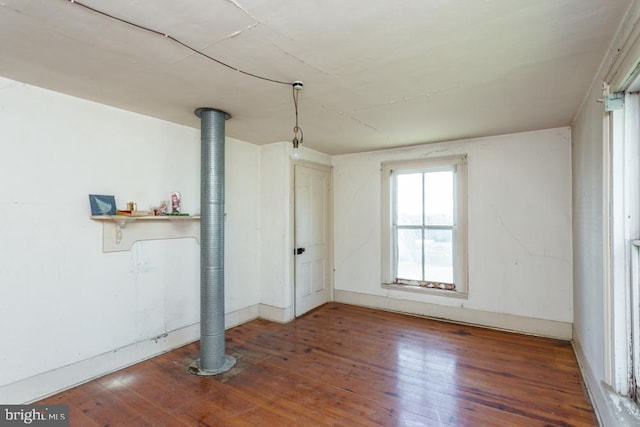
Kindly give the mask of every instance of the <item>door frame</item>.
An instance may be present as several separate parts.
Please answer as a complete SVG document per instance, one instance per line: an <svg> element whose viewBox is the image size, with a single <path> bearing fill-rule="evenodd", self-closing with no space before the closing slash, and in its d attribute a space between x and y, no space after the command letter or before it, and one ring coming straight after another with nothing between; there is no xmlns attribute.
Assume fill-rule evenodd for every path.
<svg viewBox="0 0 640 427"><path fill-rule="evenodd" d="M289 275L291 279L290 294L290 299L292 302L292 308L293 318L295 318L296 306L296 294L295 256L294 252L296 247L295 222L295 199L296 195L295 188L295 166L302 166L317 169L328 173L329 177L328 218L328 255L329 301L334 301L334 279L335 275L334 264L334 246L333 223L333 167L330 165L304 160L290 160L290 230L289 255L290 264Z"/></svg>

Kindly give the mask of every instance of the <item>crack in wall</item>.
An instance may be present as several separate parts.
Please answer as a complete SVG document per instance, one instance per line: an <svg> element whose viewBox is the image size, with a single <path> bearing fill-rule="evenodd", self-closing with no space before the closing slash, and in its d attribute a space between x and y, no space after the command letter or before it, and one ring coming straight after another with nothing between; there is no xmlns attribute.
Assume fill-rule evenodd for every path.
<svg viewBox="0 0 640 427"><path fill-rule="evenodd" d="M360 199L363 192L368 189L371 182L375 182L376 177L380 172L380 168L376 168L373 170L362 179L363 184L357 186L355 190L350 198L346 208L342 211L346 214L348 214L352 212L357 203L359 207L361 203L357 201Z"/></svg>
<svg viewBox="0 0 640 427"><path fill-rule="evenodd" d="M252 19L257 23L262 23L259 19L250 14L238 1L234 0L226 0L231 3L245 14Z"/></svg>
<svg viewBox="0 0 640 427"><path fill-rule="evenodd" d="M369 124L361 120L360 120L349 114L344 112L338 112L339 116L344 116L361 125L368 128L381 135L387 137L385 138L389 138L389 136L385 134L380 130Z"/></svg>
<svg viewBox="0 0 640 427"><path fill-rule="evenodd" d="M23 12L22 10L11 6L6 4L5 2L0 2L0 7L2 7L17 13L20 14L24 13Z"/></svg>
<svg viewBox="0 0 640 427"><path fill-rule="evenodd" d="M367 237L359 244L355 247L348 250L347 254L346 254L335 268L339 269L343 266L351 262L351 258L352 258L362 251L372 240L374 236L374 233L368 233Z"/></svg>
<svg viewBox="0 0 640 427"><path fill-rule="evenodd" d="M528 255L534 258L542 258L549 259L561 262L566 264L570 264L569 260L556 256L545 253L539 254L532 251L506 224L504 220L500 214L495 210L495 214L499 221L502 227L512 239L518 243L525 251Z"/></svg>
<svg viewBox="0 0 640 427"><path fill-rule="evenodd" d="M433 155L434 154L442 153L446 153L450 151L450 150L447 146L446 148L430 150L425 153L420 155L419 157L422 158L427 158Z"/></svg>
<svg viewBox="0 0 640 427"><path fill-rule="evenodd" d="M327 76L337 79L341 78L340 77L329 72L325 70L319 68L307 62L295 55L287 51L278 45L274 43L271 44L282 52L282 53L291 58L304 65L309 67L318 72ZM272 30L269 26L268 28Z"/></svg>
<svg viewBox="0 0 640 427"><path fill-rule="evenodd" d="M258 24L263 25L271 31L282 36L288 40L292 40L290 37L273 28L257 17L248 12L237 0L225 0L232 4L255 22L254 28ZM246 28L249 29L251 28Z"/></svg>
<svg viewBox="0 0 640 427"><path fill-rule="evenodd" d="M219 40L217 41L219 42L231 39L237 37L243 33L252 29L259 25L260 23L256 21L252 24L244 28L234 32L226 36Z"/></svg>
<svg viewBox="0 0 640 427"><path fill-rule="evenodd" d="M368 110L387 106L410 101L415 99L422 98L427 98L432 96L438 94L458 88L460 86L453 86L442 89L430 91L416 95L401 98L388 101L381 103L375 104L368 106L357 108L349 111L353 112L364 111Z"/></svg>
<svg viewBox="0 0 640 427"><path fill-rule="evenodd" d="M389 135L387 135L378 129L372 126L367 123L362 121L347 113L342 111L338 111L337 113L338 115L343 116L354 121L359 124L370 129L379 134L389 139ZM321 107L326 110L331 112L335 112L332 109L328 108L325 104L321 104Z"/></svg>

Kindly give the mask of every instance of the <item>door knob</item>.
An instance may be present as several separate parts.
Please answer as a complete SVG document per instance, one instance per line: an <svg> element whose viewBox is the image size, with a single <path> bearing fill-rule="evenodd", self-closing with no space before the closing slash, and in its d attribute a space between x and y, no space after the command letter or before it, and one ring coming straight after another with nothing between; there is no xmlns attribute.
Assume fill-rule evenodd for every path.
<svg viewBox="0 0 640 427"><path fill-rule="evenodd" d="M305 252L305 248L297 248L296 250L296 254L299 255L304 253Z"/></svg>

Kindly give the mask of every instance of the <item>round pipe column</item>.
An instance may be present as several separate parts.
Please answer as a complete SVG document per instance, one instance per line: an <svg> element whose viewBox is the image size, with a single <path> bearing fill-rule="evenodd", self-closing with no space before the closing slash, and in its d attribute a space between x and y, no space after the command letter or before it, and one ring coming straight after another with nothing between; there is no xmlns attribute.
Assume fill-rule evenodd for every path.
<svg viewBox="0 0 640 427"><path fill-rule="evenodd" d="M206 376L219 374L230 370L235 364L235 358L225 354L224 268L224 239L225 165L225 121L231 116L222 111L211 108L199 108L194 112L201 120L201 191L200 252L201 326L200 358L191 364L189 372L196 375Z"/></svg>

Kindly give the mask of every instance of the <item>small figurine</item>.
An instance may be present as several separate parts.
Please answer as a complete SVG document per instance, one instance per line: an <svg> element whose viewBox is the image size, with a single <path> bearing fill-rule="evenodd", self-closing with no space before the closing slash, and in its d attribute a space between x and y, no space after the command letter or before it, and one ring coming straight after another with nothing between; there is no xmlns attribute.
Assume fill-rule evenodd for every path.
<svg viewBox="0 0 640 427"><path fill-rule="evenodd" d="M172 212L174 214L179 214L181 209L180 204L180 194L179 192L175 192L171 194Z"/></svg>
<svg viewBox="0 0 640 427"><path fill-rule="evenodd" d="M161 215L167 215L168 211L168 202L166 201L161 201L158 210L158 214Z"/></svg>

